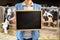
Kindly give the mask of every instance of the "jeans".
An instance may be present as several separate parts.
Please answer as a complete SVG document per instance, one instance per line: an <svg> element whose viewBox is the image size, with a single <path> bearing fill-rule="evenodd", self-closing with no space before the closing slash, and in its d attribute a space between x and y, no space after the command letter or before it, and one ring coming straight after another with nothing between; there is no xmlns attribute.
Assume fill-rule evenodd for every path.
<svg viewBox="0 0 60 40"><path fill-rule="evenodd" d="M32 40L32 38L28 38L30 39L23 39L26 40Z"/></svg>
<svg viewBox="0 0 60 40"><path fill-rule="evenodd" d="M32 40L32 38L28 39L23 38L25 39L23 40ZM19 40L18 38L17 40ZM37 38L37 40L38 40L38 39Z"/></svg>

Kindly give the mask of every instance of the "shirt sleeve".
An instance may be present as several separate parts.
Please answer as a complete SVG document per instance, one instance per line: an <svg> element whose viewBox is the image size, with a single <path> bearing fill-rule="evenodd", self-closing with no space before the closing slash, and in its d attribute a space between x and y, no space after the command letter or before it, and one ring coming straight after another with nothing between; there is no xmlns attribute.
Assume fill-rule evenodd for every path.
<svg viewBox="0 0 60 40"><path fill-rule="evenodd" d="M39 10L41 10L41 5L39 5Z"/></svg>
<svg viewBox="0 0 60 40"><path fill-rule="evenodd" d="M16 4L15 7L16 10L18 10L18 4Z"/></svg>

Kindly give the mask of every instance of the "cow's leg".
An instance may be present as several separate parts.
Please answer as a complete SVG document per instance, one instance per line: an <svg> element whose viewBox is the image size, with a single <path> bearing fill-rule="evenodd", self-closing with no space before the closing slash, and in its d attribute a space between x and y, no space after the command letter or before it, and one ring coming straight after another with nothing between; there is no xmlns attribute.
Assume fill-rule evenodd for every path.
<svg viewBox="0 0 60 40"><path fill-rule="evenodd" d="M8 33L7 28L4 28L4 33Z"/></svg>
<svg viewBox="0 0 60 40"><path fill-rule="evenodd" d="M9 22L8 23L7 19L3 25L4 33L8 33L7 29Z"/></svg>

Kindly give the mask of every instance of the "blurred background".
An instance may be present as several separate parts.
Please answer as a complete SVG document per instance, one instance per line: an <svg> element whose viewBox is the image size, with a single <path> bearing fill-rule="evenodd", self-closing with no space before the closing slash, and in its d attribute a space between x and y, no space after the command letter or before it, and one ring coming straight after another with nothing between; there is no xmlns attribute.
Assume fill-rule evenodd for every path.
<svg viewBox="0 0 60 40"><path fill-rule="evenodd" d="M60 1L58 0L33 0L34 3L41 4L43 6L53 6L51 5L58 6L59 8L60 4ZM0 0L0 5L2 6L6 6L8 4L11 6L13 6L17 3L23 2L25 0Z"/></svg>
<svg viewBox="0 0 60 40"><path fill-rule="evenodd" d="M59 40L60 35L59 37L60 33L60 1L58 0L33 0L33 2L38 4L42 6L41 10L43 11L42 14L42 27L40 31L40 36L39 40L45 40L46 39L51 40L55 39L53 40ZM16 40L16 35L15 37L16 29L14 25L12 25L12 22L8 20L11 19L14 15L13 14L15 9L14 5L15 7L15 4L23 2L25 0L0 0L0 40L6 40L4 39L9 40ZM6 28L8 30L3 29ZM10 16L9 14L10 12ZM7 17L7 15L8 15L8 16ZM12 16L11 17L11 15L12 15ZM7 25L6 26L6 24L7 24ZM5 26L7 27L4 27Z"/></svg>

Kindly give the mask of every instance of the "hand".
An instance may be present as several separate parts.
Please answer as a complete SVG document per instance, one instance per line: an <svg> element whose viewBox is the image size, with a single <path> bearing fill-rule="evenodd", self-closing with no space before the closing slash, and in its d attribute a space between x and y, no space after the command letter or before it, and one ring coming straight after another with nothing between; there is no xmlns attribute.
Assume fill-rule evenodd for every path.
<svg viewBox="0 0 60 40"><path fill-rule="evenodd" d="M9 20L11 23L12 24L16 24L16 17L14 17Z"/></svg>
<svg viewBox="0 0 60 40"><path fill-rule="evenodd" d="M42 17L41 22L42 20L42 24L46 22L45 21Z"/></svg>

